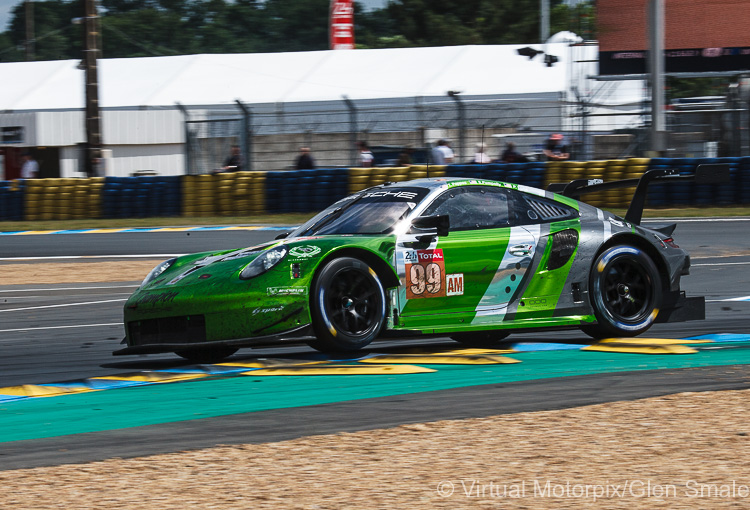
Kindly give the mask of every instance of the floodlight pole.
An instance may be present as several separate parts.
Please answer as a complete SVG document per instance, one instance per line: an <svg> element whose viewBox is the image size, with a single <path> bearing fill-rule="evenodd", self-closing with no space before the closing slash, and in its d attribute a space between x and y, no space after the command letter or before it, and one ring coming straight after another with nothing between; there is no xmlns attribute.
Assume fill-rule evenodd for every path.
<svg viewBox="0 0 750 510"><path fill-rule="evenodd" d="M649 47L648 58L651 94L651 137L650 149L655 153L662 155L666 148L665 85L664 76L665 72L664 49L664 0L649 0L648 8L649 28Z"/></svg>
<svg viewBox="0 0 750 510"><path fill-rule="evenodd" d="M86 143L85 168L87 175L92 176L96 174L95 160L101 161L101 147L102 143L99 102L98 97L98 75L97 62L98 58L99 18L97 14L96 0L82 0L84 4L84 55L83 62L85 73L85 113Z"/></svg>

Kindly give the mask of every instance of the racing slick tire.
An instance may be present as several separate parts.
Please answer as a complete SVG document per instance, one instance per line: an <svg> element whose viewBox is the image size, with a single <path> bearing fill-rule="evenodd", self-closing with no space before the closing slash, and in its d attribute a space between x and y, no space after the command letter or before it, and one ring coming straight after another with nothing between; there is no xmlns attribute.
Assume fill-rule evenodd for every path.
<svg viewBox="0 0 750 510"><path fill-rule="evenodd" d="M508 332L495 330L493 331L482 331L459 333L451 335L450 338L468 347L489 348L501 348L509 346L509 342L503 340L511 334Z"/></svg>
<svg viewBox="0 0 750 510"><path fill-rule="evenodd" d="M323 351L353 351L363 348L379 335L386 321L386 296L385 291L375 271L364 262L356 258L342 257L333 260L325 265L315 278L311 300L312 323L316 338L307 343L314 348Z"/></svg>
<svg viewBox="0 0 750 510"><path fill-rule="evenodd" d="M213 347L206 347L187 349L174 352L179 356L195 363L200 363L207 364L216 363L223 360L228 357L237 352L238 348L227 346L217 346Z"/></svg>
<svg viewBox="0 0 750 510"><path fill-rule="evenodd" d="M590 282L591 302L598 324L582 326L582 331L593 338L622 337L630 337L639 335L649 329L656 319L662 300L662 285L659 272L651 258L641 250L633 246L619 245L608 249L599 255L591 269Z"/></svg>

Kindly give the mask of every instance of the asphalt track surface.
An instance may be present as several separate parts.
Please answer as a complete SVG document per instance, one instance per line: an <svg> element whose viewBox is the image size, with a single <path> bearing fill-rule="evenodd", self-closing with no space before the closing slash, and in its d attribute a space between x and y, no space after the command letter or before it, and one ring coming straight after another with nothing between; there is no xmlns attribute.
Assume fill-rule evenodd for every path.
<svg viewBox="0 0 750 510"><path fill-rule="evenodd" d="M346 399L296 407L272 409L113 430L0 443L0 470L158 453L224 444L274 441L315 434L378 428L406 423L552 409L690 391L750 388L750 369L744 363L663 370L639 370L576 375L574 365L564 377L463 386L440 390ZM121 306L138 282L110 283L104 274L98 283L0 286L0 387L42 384L151 370L180 369L188 364L172 354L119 358L111 357L122 337ZM750 240L750 219L679 221L674 239L691 253L693 260L691 275L682 281L688 295L705 295L707 300L707 321L654 325L648 337L682 338L723 333L746 335L750 333ZM192 232L0 236L0 275L3 263L35 263L38 257L92 257L159 256L247 246L271 239L279 232L271 230L235 231L199 231ZM285 357L312 353L305 346L242 351L231 359L241 361L260 357ZM529 333L512 337L518 341L588 343L590 339L577 332L549 334ZM438 348L456 345L446 338L409 342ZM12 412L17 403L0 404L0 413ZM65 396L33 400L60 401L76 397ZM398 342L377 342L378 348L390 348ZM164 386L179 387L183 382Z"/></svg>

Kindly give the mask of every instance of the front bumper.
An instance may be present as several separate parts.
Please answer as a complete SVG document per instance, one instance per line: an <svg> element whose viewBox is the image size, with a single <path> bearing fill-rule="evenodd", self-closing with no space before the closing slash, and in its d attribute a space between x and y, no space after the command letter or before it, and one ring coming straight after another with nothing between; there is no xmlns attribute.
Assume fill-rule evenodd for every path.
<svg viewBox="0 0 750 510"><path fill-rule="evenodd" d="M154 343L146 343L138 345L132 345L113 352L115 356L174 352L184 350L219 347L219 346L232 347L256 347L286 344L296 344L315 337L311 326L307 324L293 329L270 335L218 341L209 341Z"/></svg>

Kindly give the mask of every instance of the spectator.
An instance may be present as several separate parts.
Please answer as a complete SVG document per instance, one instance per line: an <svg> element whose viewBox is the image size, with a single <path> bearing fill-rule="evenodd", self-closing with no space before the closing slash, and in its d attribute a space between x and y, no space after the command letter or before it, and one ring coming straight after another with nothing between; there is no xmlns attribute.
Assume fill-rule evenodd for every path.
<svg viewBox="0 0 750 510"><path fill-rule="evenodd" d="M486 146L482 143L476 144L476 152L474 156L473 163L478 164L487 164L491 162L491 158L486 154Z"/></svg>
<svg viewBox="0 0 750 510"><path fill-rule="evenodd" d="M296 161L296 169L299 170L315 169L315 163L314 159L311 155L311 151L309 147L301 147L299 150L300 153Z"/></svg>
<svg viewBox="0 0 750 510"><path fill-rule="evenodd" d="M37 162L30 153L26 152L22 154L22 158L23 164L21 170L21 179L33 179L39 177L39 166Z"/></svg>
<svg viewBox="0 0 750 510"><path fill-rule="evenodd" d="M397 166L408 166L412 164L412 154L414 151L414 149L410 147L405 147L402 152L401 152L397 161Z"/></svg>
<svg viewBox="0 0 750 510"><path fill-rule="evenodd" d="M358 142L359 158L359 167L372 167L374 164L374 156L370 149L365 141Z"/></svg>
<svg viewBox="0 0 750 510"><path fill-rule="evenodd" d="M240 151L240 147L237 145L232 145L231 149L231 153L229 157L225 160L224 165L221 170L226 172L242 171L242 159Z"/></svg>
<svg viewBox="0 0 750 510"><path fill-rule="evenodd" d="M569 155L567 146L563 142L563 135L558 133L550 135L550 136L546 143L544 151L543 151L548 161L563 161L569 159L570 155Z"/></svg>
<svg viewBox="0 0 750 510"><path fill-rule="evenodd" d="M447 141L443 139L439 139L432 151L432 160L433 164L439 165L443 165L452 163L454 159L454 154Z"/></svg>
<svg viewBox="0 0 750 510"><path fill-rule="evenodd" d="M507 142L505 150L501 153L500 160L505 163L519 163L526 162L529 160L524 156L516 151L516 145L512 142Z"/></svg>

